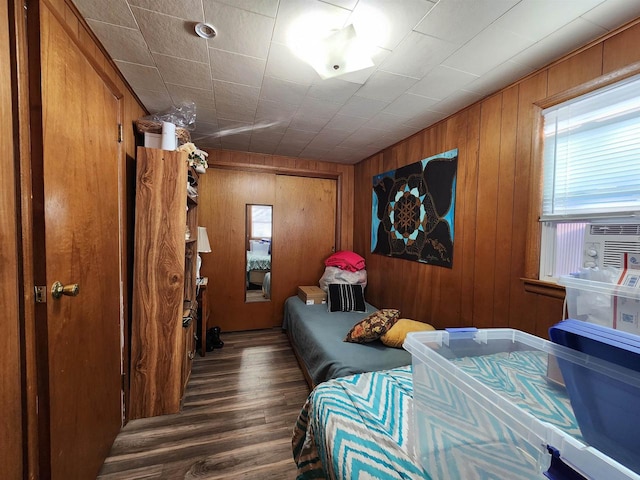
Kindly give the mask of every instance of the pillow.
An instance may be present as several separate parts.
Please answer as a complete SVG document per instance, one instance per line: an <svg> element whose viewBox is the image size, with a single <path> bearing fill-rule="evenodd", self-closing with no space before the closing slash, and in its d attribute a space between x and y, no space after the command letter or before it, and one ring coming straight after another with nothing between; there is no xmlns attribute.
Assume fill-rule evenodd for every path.
<svg viewBox="0 0 640 480"><path fill-rule="evenodd" d="M353 326L344 339L345 342L358 343L368 343L380 338L384 334L394 325L398 318L400 311L393 309L383 309L375 312L370 315Z"/></svg>
<svg viewBox="0 0 640 480"><path fill-rule="evenodd" d="M354 311L361 312L366 312L366 305L365 303L363 289L361 285L343 284L328 284L328 310L331 312L343 311L344 312Z"/></svg>
<svg viewBox="0 0 640 480"><path fill-rule="evenodd" d="M398 348L402 348L406 335L410 332L429 331L436 330L433 326L429 324L409 319L398 319L392 327L387 332L382 335L380 339L386 346Z"/></svg>

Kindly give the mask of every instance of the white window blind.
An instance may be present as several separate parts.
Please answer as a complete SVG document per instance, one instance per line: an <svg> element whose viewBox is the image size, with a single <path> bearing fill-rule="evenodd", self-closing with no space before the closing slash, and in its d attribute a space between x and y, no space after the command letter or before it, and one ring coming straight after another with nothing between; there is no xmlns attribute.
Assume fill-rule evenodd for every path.
<svg viewBox="0 0 640 480"><path fill-rule="evenodd" d="M630 215L640 210L640 75L631 78L569 101L544 110L544 171L543 210L541 221Z"/></svg>

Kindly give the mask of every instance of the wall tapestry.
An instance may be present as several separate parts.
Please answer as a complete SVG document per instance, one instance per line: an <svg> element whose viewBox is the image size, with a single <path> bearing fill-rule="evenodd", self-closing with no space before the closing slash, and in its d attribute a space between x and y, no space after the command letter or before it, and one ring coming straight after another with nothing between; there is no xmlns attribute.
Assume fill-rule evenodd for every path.
<svg viewBox="0 0 640 480"><path fill-rule="evenodd" d="M454 149L373 177L372 226L371 252L378 254L452 268L453 256L455 197L458 150Z"/></svg>

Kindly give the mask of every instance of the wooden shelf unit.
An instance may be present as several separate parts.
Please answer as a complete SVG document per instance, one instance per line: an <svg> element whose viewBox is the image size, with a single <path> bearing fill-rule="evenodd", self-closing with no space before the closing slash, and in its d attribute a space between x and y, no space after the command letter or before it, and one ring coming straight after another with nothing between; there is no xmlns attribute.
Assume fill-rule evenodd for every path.
<svg viewBox="0 0 640 480"><path fill-rule="evenodd" d="M197 227L197 197L189 197L186 189L189 176L193 176L197 185L198 174L188 165L186 153L139 147L137 151L137 168L132 325L131 342L131 377L129 410L131 419L176 413L180 410L184 390L190 375L195 349L194 333L196 309Z"/></svg>

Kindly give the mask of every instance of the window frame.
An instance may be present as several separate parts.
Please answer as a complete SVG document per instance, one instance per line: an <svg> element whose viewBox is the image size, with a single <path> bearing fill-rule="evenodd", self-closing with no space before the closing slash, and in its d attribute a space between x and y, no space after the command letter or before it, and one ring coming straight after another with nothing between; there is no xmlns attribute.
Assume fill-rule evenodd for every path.
<svg viewBox="0 0 640 480"><path fill-rule="evenodd" d="M541 294L557 298L564 298L564 288L556 283L539 279L540 267L542 223L540 219L542 213L543 191L544 157L543 110L631 77L640 73L640 61L629 66L601 76L572 88L533 102L531 112L534 119L534 128L532 134L532 146L530 176L530 195L526 249L525 268L523 280L525 291Z"/></svg>

